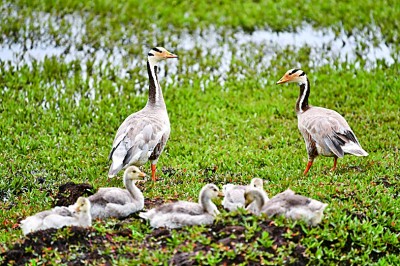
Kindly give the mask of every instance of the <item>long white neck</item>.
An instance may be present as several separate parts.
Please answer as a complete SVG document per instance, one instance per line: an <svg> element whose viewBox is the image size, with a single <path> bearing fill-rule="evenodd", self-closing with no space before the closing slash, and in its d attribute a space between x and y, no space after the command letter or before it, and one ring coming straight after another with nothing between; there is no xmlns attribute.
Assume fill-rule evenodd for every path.
<svg viewBox="0 0 400 266"><path fill-rule="evenodd" d="M199 200L199 204L203 207L206 212L213 215L217 215L220 213L217 208L216 206L208 196L209 195L205 195L207 194L202 192L200 195Z"/></svg>
<svg viewBox="0 0 400 266"><path fill-rule="evenodd" d="M158 80L157 71L157 67L158 61L154 56L150 56L148 57L147 66L149 81L149 95L148 99L147 106L166 108L161 88Z"/></svg>
<svg viewBox="0 0 400 266"><path fill-rule="evenodd" d="M125 175L124 177L124 184L126 188L134 199L137 200L141 201L145 199L144 198L143 194L140 190L135 184L135 181L128 179Z"/></svg>

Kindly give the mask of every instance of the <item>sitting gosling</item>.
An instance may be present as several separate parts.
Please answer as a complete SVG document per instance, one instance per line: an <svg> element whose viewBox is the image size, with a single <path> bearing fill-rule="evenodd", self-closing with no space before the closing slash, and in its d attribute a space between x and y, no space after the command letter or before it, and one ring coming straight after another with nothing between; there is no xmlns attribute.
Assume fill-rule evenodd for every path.
<svg viewBox="0 0 400 266"><path fill-rule="evenodd" d="M227 184L223 186L223 190L224 198L222 202L223 207L229 211L233 211L240 207L243 208L245 207L245 199L244 195L246 190L248 189L255 188L259 189L263 192L263 196L265 201L268 200L268 196L263 189L263 180L259 178L253 178L251 181L250 185L241 185ZM251 206L248 208L253 209Z"/></svg>
<svg viewBox="0 0 400 266"><path fill-rule="evenodd" d="M171 228L179 228L188 225L200 225L213 223L215 216L220 213L212 200L213 199L221 195L217 186L213 184L207 184L201 189L199 197L199 203L184 201L180 201L171 203L167 203L158 207L145 212L140 213L139 216L147 220L150 220L150 225L155 228L164 227Z"/></svg>
<svg viewBox="0 0 400 266"><path fill-rule="evenodd" d="M296 193L289 189L283 192L278 194L266 202L259 190L252 189L245 192L246 205L255 202L256 211L255 214L259 214L260 212L265 213L270 217L277 215L284 215L286 218L294 220L303 220L311 226L315 226L320 223L323 217L323 211L328 205L316 200L308 198L304 196L295 194Z"/></svg>
<svg viewBox="0 0 400 266"><path fill-rule="evenodd" d="M130 166L124 171L123 182L126 189L111 187L100 188L98 192L88 198L92 205L91 212L92 218L98 218L103 219L111 217L122 218L126 217L131 214L143 209L144 205L144 197L141 191L135 184L138 181L143 181L146 174L142 172L135 166Z"/></svg>
<svg viewBox="0 0 400 266"><path fill-rule="evenodd" d="M52 228L60 228L66 226L74 226L87 227L91 226L92 220L90 212L90 203L88 199L81 197L79 197L76 203L68 207L56 207L50 210L40 212L21 221L20 226L22 230L24 235L26 235L29 233L41 230Z"/></svg>

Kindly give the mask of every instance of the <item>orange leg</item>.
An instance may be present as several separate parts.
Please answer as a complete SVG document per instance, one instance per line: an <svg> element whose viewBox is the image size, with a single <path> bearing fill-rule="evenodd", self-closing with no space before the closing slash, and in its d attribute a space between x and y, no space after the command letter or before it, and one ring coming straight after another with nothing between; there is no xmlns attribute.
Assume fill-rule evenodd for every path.
<svg viewBox="0 0 400 266"><path fill-rule="evenodd" d="M151 164L151 170L152 174L151 172L152 181L156 181L156 165L155 164Z"/></svg>
<svg viewBox="0 0 400 266"><path fill-rule="evenodd" d="M334 164L332 168L331 167L331 171L335 171L337 166L337 157L334 157Z"/></svg>
<svg viewBox="0 0 400 266"><path fill-rule="evenodd" d="M303 175L307 175L307 174L313 163L313 161L309 161L307 165L305 171L304 169Z"/></svg>

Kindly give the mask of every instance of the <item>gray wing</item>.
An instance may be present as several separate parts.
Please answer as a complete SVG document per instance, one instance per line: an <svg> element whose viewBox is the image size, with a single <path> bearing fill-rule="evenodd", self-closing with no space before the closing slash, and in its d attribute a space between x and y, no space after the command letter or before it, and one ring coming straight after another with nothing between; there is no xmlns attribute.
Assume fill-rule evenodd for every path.
<svg viewBox="0 0 400 266"><path fill-rule="evenodd" d="M91 203L91 204L95 204L106 205L107 203L111 203L120 204L122 205L126 203L130 203L133 202L132 196L130 194L126 189L112 187L110 188L102 188L96 193L88 198Z"/></svg>
<svg viewBox="0 0 400 266"><path fill-rule="evenodd" d="M299 127L300 131L305 132L324 150L328 150L338 157L343 157L345 152L343 148L347 143L352 142L359 145L357 138L344 118L335 111L318 107L313 107L299 116Z"/></svg>
<svg viewBox="0 0 400 266"><path fill-rule="evenodd" d="M224 193L225 195L222 204L224 208L229 210L230 211L236 210L239 207L244 207L245 205L245 199L244 194L246 190L246 186L236 185L234 185L230 187L226 185L224 185Z"/></svg>
<svg viewBox="0 0 400 266"><path fill-rule="evenodd" d="M74 214L72 210L73 209L71 209L67 207L61 206L62 207L58 206L59 207L56 207L51 210L52 212L61 216L74 216Z"/></svg>
<svg viewBox="0 0 400 266"><path fill-rule="evenodd" d="M121 125L118 130L113 143L113 147L108 158L112 160L112 164L109 171L109 176L115 176L121 169L130 164L133 164L139 166L145 164L151 156L151 160L156 160L161 153L168 139L170 131L168 116L166 116L167 120L166 122L161 119L161 117L145 115L143 112L138 112L128 117Z"/></svg>
<svg viewBox="0 0 400 266"><path fill-rule="evenodd" d="M202 214L205 212L202 206L197 203L184 201L177 201L179 202L170 203L157 207L156 210L161 213L183 213L191 215L197 215Z"/></svg>

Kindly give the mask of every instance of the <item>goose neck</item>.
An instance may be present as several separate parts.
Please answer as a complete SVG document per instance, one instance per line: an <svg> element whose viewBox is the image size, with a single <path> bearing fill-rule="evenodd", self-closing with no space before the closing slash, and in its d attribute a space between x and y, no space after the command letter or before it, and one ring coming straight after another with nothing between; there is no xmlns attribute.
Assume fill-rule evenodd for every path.
<svg viewBox="0 0 400 266"><path fill-rule="evenodd" d="M157 71L158 70L157 61L152 58L149 58L147 62L147 68L149 80L149 92L148 101L147 105L165 108L165 104L161 88L158 80Z"/></svg>
<svg viewBox="0 0 400 266"><path fill-rule="evenodd" d="M308 98L309 98L310 90L310 86L309 79L306 77L305 76L306 82L303 82L299 83L300 89L299 97L298 98L296 104L296 113L302 113L309 109Z"/></svg>
<svg viewBox="0 0 400 266"><path fill-rule="evenodd" d="M216 206L211 200L211 199L204 194L202 194L201 196L200 194L199 204L203 207L206 212L210 214L215 215L219 214L219 212Z"/></svg>
<svg viewBox="0 0 400 266"><path fill-rule="evenodd" d="M125 180L124 178L124 183L126 188L131 195L133 199L139 199L143 198L144 200L143 195L139 188L136 186L134 181L130 180Z"/></svg>

